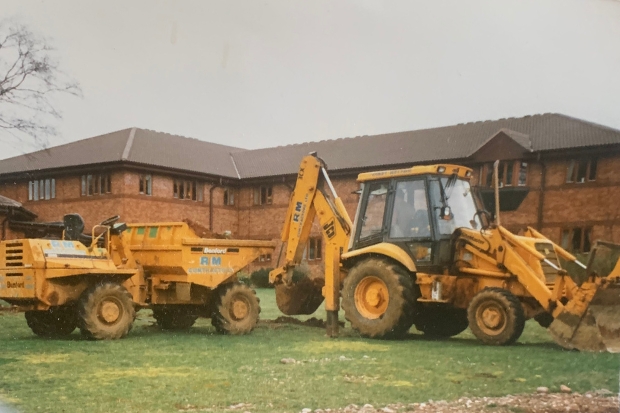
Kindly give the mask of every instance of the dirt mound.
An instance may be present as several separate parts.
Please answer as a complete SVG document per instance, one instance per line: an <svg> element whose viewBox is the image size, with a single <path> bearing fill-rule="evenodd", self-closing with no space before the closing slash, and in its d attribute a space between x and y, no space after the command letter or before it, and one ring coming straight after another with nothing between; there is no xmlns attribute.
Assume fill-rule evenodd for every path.
<svg viewBox="0 0 620 413"><path fill-rule="evenodd" d="M307 320L303 321L292 317L286 316L281 316L273 320L261 320L261 323L270 324L289 324L306 326L311 327L325 328L325 322L324 320L313 317Z"/></svg>
<svg viewBox="0 0 620 413"><path fill-rule="evenodd" d="M210 239L232 239L231 234L224 233L222 234L213 232L205 226L199 222L188 219L184 219L183 222L187 223L190 229L194 231L198 237Z"/></svg>

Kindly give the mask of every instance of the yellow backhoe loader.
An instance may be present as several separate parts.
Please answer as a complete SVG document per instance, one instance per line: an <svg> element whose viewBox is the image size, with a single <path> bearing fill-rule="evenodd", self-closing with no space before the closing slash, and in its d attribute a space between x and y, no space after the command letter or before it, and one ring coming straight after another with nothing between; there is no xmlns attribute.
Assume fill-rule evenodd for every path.
<svg viewBox="0 0 620 413"><path fill-rule="evenodd" d="M619 244L596 243L587 266L577 261L574 256L530 227L523 237L513 234L492 220L470 185L472 170L462 166L442 164L360 174L361 194L354 223L349 217L328 176L324 162L313 153L302 160L282 232L282 240L286 246L285 261L270 273L270 281L276 285L277 304L283 313L290 315L314 313L325 297L328 335L337 337L340 302L350 325L365 337L401 337L413 326L427 335L440 338L457 335L469 327L478 340L491 345L508 345L519 339L527 319L533 318L549 330L555 341L565 348L589 351L620 351L620 281ZM315 216L319 221L325 243L325 279L293 281L293 271L300 262ZM588 278L579 285L562 267L560 258L585 268Z"/></svg>
<svg viewBox="0 0 620 413"><path fill-rule="evenodd" d="M20 239L0 242L0 298L25 313L27 324L35 334L45 337L61 337L70 334L79 327L83 335L92 339L116 339L124 337L131 329L136 309L147 307L152 309L154 318L162 329L171 330L186 329L192 326L198 317L209 317L218 332L230 334L247 334L256 326L260 310L259 301L253 290L237 281L237 273L262 254L273 252L274 242L262 241L199 238L184 222L132 224L117 223L119 216L111 217L93 228L90 236L83 234L84 222L78 214L67 214L64 219L62 239Z"/></svg>

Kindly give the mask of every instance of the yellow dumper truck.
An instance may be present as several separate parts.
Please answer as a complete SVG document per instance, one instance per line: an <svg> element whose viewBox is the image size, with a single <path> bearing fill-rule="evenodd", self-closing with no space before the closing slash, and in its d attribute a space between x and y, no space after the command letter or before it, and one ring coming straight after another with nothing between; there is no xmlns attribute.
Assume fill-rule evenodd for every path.
<svg viewBox="0 0 620 413"><path fill-rule="evenodd" d="M63 239L20 239L0 242L0 298L25 313L27 323L35 334L46 337L58 337L70 334L77 328L89 339L118 339L126 335L131 329L137 309L150 307L159 326L164 329L183 329L191 327L198 317L209 317L219 332L233 334L248 334L256 325L260 310L259 301L252 289L238 282L237 273L262 254L271 253L274 248L273 242L199 238L185 223L177 222L129 225L117 222L118 216L107 219L93 228L90 236L83 235L84 223L78 214L69 214L64 217Z"/></svg>

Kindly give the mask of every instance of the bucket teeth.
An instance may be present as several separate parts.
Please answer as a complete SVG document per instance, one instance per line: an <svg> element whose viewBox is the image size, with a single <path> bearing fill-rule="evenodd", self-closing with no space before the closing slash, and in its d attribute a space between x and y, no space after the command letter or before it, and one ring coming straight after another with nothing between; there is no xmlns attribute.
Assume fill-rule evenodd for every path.
<svg viewBox="0 0 620 413"><path fill-rule="evenodd" d="M319 278L315 279L304 278L294 284L288 285L284 283L275 285L276 295L276 303L281 312L287 315L300 315L304 314L308 315L314 313L325 299L322 295L322 288L324 284L324 280Z"/></svg>

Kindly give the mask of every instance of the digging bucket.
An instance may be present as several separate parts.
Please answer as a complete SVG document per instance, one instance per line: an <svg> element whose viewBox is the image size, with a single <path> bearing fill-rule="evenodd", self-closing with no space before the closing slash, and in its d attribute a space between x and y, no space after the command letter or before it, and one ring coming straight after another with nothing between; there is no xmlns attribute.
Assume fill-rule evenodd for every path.
<svg viewBox="0 0 620 413"><path fill-rule="evenodd" d="M287 315L306 315L314 313L319 307L323 301L322 288L324 285L324 279L320 278L316 278L312 279L305 276L298 281L290 284L282 283L276 284L275 288L276 292L276 303L281 312Z"/></svg>
<svg viewBox="0 0 620 413"><path fill-rule="evenodd" d="M589 279L580 286L571 299L549 327L549 331L556 342L564 348L584 351L620 353L620 245L602 242L598 242L592 250L586 271Z"/></svg>

